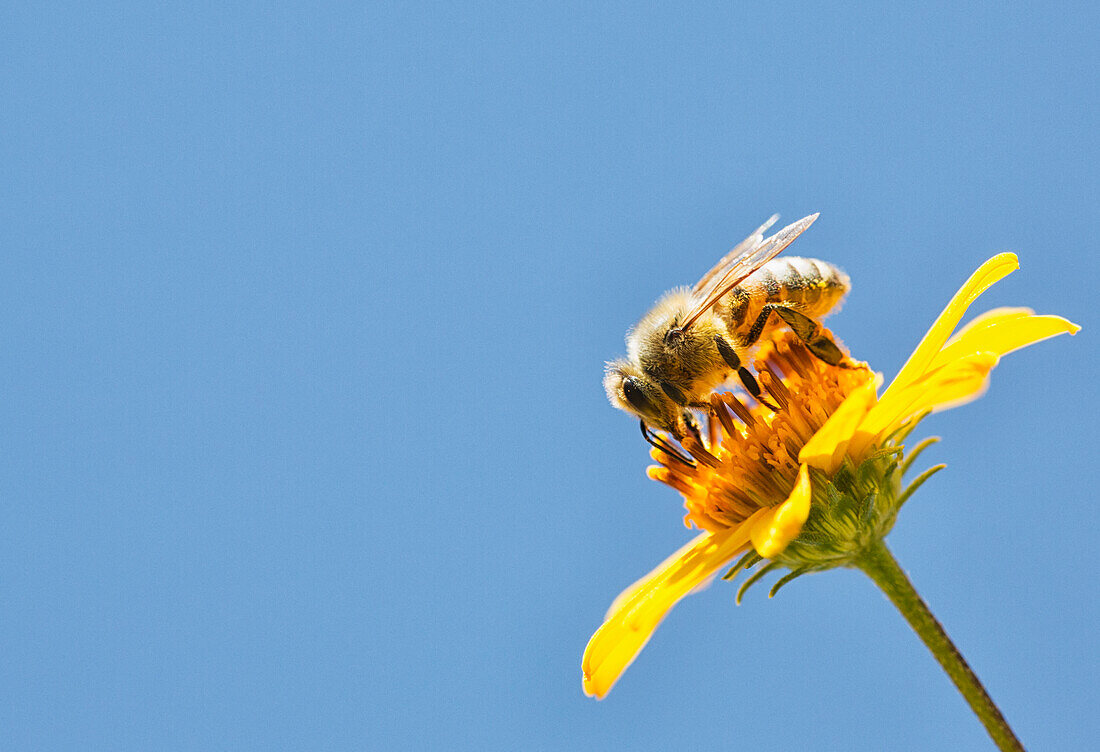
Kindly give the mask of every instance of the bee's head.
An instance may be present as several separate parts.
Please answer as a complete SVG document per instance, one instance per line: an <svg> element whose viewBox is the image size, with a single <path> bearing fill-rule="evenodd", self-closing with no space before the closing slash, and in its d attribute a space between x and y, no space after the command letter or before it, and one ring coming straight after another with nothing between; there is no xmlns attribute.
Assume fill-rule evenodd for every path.
<svg viewBox="0 0 1100 752"><path fill-rule="evenodd" d="M607 364L605 373L604 384L609 400L614 406L638 417L651 427L667 431L676 436L682 436L683 409L665 390L673 388L666 384L664 389L634 364L626 360L618 360Z"/></svg>

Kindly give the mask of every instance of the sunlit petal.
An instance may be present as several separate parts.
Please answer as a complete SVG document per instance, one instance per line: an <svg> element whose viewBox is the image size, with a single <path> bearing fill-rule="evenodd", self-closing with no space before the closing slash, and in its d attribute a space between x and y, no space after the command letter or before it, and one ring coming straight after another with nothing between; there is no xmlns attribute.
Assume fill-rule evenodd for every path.
<svg viewBox="0 0 1100 752"><path fill-rule="evenodd" d="M773 558L782 552L792 540L798 536L809 515L811 503L812 488L807 465L802 465L799 470L798 479L794 488L786 501L766 511L753 526L751 536L752 543L758 554L765 558Z"/></svg>
<svg viewBox="0 0 1100 752"><path fill-rule="evenodd" d="M1079 326L1059 316L1034 314L1032 310L1025 308L998 308L977 317L951 338L929 366L930 370L967 355L979 352L991 352L1001 356L1048 338L1067 333L1072 335L1081 330Z"/></svg>
<svg viewBox="0 0 1100 752"><path fill-rule="evenodd" d="M875 377L853 391L806 444L799 453L799 462L831 473L835 471L842 461L852 436L868 412L875 405L877 388L882 382L882 375L877 373Z"/></svg>
<svg viewBox="0 0 1100 752"><path fill-rule="evenodd" d="M981 265L953 297L925 335L884 395L883 400L890 392L901 390L920 377L930 366L971 304L993 284L1019 268L1017 257L1011 253L1002 253L993 257Z"/></svg>
<svg viewBox="0 0 1100 752"><path fill-rule="evenodd" d="M631 598L638 592L647 587L656 580L666 575L669 570L676 566L680 565L680 561L707 539L710 533L704 532L691 540L663 561L649 573L621 592L613 601L605 613L604 620L610 620L614 614L620 610L625 602Z"/></svg>
<svg viewBox="0 0 1100 752"><path fill-rule="evenodd" d="M885 436L914 416L928 410L939 411L973 400L983 393L987 385L988 375L999 359L994 353L981 352L955 360L925 375L900 390L888 391L867 414L857 430L851 446L854 453L861 454L869 444Z"/></svg>
<svg viewBox="0 0 1100 752"><path fill-rule="evenodd" d="M588 695L603 698L648 641L658 625L675 604L694 589L705 582L747 546L752 526L765 510L760 510L741 525L715 533L702 534L642 580L628 588L627 597L616 600L617 606L589 641L582 663L584 690Z"/></svg>

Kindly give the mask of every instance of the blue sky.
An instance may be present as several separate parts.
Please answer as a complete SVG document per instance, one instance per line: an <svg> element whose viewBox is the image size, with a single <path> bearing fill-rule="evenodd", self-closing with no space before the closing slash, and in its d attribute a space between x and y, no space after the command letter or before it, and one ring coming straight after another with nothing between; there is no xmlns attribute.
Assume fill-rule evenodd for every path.
<svg viewBox="0 0 1100 752"><path fill-rule="evenodd" d="M9 749L836 749L946 750L991 748L981 727L899 616L860 574L840 571L799 580L770 602L759 588L736 608L733 587L720 583L678 607L605 702L580 693L580 652L615 594L687 540L676 493L643 477L648 455L633 422L607 405L600 382L604 361L623 354L623 333L667 287L689 283L768 215L823 214L791 251L832 260L851 274L854 292L830 325L857 355L892 376L951 293L990 254L1013 249L1023 266L977 305L1024 305L1077 320L1085 331L1006 358L984 400L928 420L924 431L945 437L925 458L950 465L907 505L889 544L1030 749L1081 749L1097 738L1095 504L1097 158L1097 12L1093 4L828 4L549 4L57 4L6 7L0 27L0 264L0 746Z"/></svg>

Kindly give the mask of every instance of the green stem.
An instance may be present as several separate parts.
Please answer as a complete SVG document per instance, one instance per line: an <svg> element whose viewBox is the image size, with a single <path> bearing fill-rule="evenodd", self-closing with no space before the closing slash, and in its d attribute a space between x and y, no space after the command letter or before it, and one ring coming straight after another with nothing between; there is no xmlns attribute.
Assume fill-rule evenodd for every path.
<svg viewBox="0 0 1100 752"><path fill-rule="evenodd" d="M855 562L856 566L873 580L902 614L937 660L968 703L1000 750L1022 752L1024 748L1012 731L1007 722L974 673L919 595L882 540L867 546Z"/></svg>

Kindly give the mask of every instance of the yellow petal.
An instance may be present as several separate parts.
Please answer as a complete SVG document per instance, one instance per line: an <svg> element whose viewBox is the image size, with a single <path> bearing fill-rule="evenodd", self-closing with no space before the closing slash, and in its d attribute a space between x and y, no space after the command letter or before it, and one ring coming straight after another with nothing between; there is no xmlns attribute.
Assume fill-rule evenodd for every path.
<svg viewBox="0 0 1100 752"><path fill-rule="evenodd" d="M812 488L807 465L803 464L800 468L797 481L794 488L786 501L767 510L753 526L751 539L756 552L764 558L773 558L782 552L793 539L798 536L810 512Z"/></svg>
<svg viewBox="0 0 1100 752"><path fill-rule="evenodd" d="M926 372L899 388L896 381L867 414L856 433L857 437L849 445L850 454L860 454L872 443L894 430L913 416L927 409L937 412L967 403L983 394L988 385L988 375L1001 356L1042 340L1064 333L1075 334L1081 327L1059 316L1037 315L1027 308L998 308L978 316L949 340L927 366Z"/></svg>
<svg viewBox="0 0 1100 752"><path fill-rule="evenodd" d="M1047 315L1036 315L1028 308L998 308L977 317L951 338L931 363L930 370L956 359L979 352L991 352L1001 356L1048 338L1066 333L1073 335L1080 330L1079 326L1059 316Z"/></svg>
<svg viewBox="0 0 1100 752"><path fill-rule="evenodd" d="M766 510L760 510L736 527L713 533L703 533L644 578L630 587L615 602L604 623L590 639L582 659L583 685L586 694L602 699L646 644L659 624L675 604L697 587L705 582L747 546L753 525Z"/></svg>
<svg viewBox="0 0 1100 752"><path fill-rule="evenodd" d="M963 404L976 398L984 392L988 382L988 375L999 359L994 353L982 352L960 358L924 375L901 390L888 391L863 419L849 447L852 454L859 457L869 445L877 442L916 415L929 409L937 411Z"/></svg>
<svg viewBox="0 0 1100 752"><path fill-rule="evenodd" d="M971 331L978 327L983 326L991 322L1018 319L1034 314L1034 310L1026 307L998 307L977 315L960 329L948 340L947 345L955 343Z"/></svg>
<svg viewBox="0 0 1100 752"><path fill-rule="evenodd" d="M832 473L840 466L852 436L866 414L876 402L876 392L882 381L882 374L876 374L875 378L858 387L849 394L841 404L804 446L799 453L799 462Z"/></svg>
<svg viewBox="0 0 1100 752"><path fill-rule="evenodd" d="M613 601L604 615L604 621L610 620L614 614L622 608L623 604L641 590L660 577L697 547L709 536L710 532L704 532L691 540L663 561L649 573L621 592Z"/></svg>
<svg viewBox="0 0 1100 752"><path fill-rule="evenodd" d="M1019 268L1017 257L1010 253L1002 253L993 257L981 265L953 297L925 335L884 395L883 399L892 391L901 390L919 378L929 367L971 304L993 284Z"/></svg>

